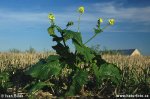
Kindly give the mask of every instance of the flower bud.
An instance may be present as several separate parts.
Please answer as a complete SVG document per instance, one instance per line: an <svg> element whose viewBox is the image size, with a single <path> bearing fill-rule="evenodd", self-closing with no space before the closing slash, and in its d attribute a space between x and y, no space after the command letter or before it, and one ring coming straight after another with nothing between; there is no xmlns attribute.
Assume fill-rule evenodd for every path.
<svg viewBox="0 0 150 99"><path fill-rule="evenodd" d="M48 15L48 17L51 21L55 20L55 16L51 13Z"/></svg>
<svg viewBox="0 0 150 99"><path fill-rule="evenodd" d="M82 14L84 13L84 7L82 6L78 8L78 12Z"/></svg>
<svg viewBox="0 0 150 99"><path fill-rule="evenodd" d="M99 18L98 22L101 23L103 22L103 19L101 18Z"/></svg>
<svg viewBox="0 0 150 99"><path fill-rule="evenodd" d="M115 21L114 19L110 19L108 20L110 25L114 25Z"/></svg>
<svg viewBox="0 0 150 99"><path fill-rule="evenodd" d="M69 21L66 26L69 27L67 26L72 26L74 23L71 21Z"/></svg>

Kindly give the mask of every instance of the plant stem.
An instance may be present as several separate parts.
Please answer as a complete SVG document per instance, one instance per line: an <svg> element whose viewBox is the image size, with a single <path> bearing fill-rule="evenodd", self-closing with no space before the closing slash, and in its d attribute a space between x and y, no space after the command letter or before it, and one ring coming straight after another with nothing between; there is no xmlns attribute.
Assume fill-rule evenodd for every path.
<svg viewBox="0 0 150 99"><path fill-rule="evenodd" d="M60 33L62 37L64 46L66 47L67 46L65 42L63 33Z"/></svg>
<svg viewBox="0 0 150 99"><path fill-rule="evenodd" d="M92 36L89 40L84 43L84 45L88 43L90 41L95 37L96 37L97 34L96 34Z"/></svg>
<svg viewBox="0 0 150 99"><path fill-rule="evenodd" d="M68 28L68 26L66 26L65 30L69 29Z"/></svg>
<svg viewBox="0 0 150 99"><path fill-rule="evenodd" d="M82 13L81 15L80 13L78 20L78 31L76 32L80 32L80 21ZM75 55L76 63L77 65L77 58L76 60L77 56L77 50L75 50Z"/></svg>
<svg viewBox="0 0 150 99"><path fill-rule="evenodd" d="M80 21L81 15L80 13L78 20L78 31L76 32L80 32Z"/></svg>
<svg viewBox="0 0 150 99"><path fill-rule="evenodd" d="M107 24L106 26L101 29L102 31L108 27L109 26L111 25Z"/></svg>
<svg viewBox="0 0 150 99"><path fill-rule="evenodd" d="M89 40L84 43L84 45L88 43L90 41L98 35L96 34L92 36ZM108 27L110 25L106 25L105 27L101 29L102 31ZM99 33L98 32L98 34L99 34Z"/></svg>

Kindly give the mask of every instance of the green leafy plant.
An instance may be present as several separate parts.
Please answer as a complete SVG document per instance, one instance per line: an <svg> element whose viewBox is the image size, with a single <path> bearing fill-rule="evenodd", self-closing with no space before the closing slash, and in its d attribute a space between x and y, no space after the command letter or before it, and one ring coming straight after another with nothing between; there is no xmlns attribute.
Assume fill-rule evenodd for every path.
<svg viewBox="0 0 150 99"><path fill-rule="evenodd" d="M2 71L4 72L0 72L0 93L6 93L7 92L7 88L11 87L12 85L12 83L10 81L10 74L6 71Z"/></svg>
<svg viewBox="0 0 150 99"><path fill-rule="evenodd" d="M104 79L109 79L115 84L119 84L119 83L121 79L121 71L115 65L108 63L104 60L102 59L100 55L99 55L88 47L85 45L89 42L99 34L104 31L107 27L113 25L115 21L113 20L115 19L110 19L105 27L102 28L101 25L103 21L100 17L97 22L96 28L94 28L94 35L88 40L84 43L82 40L82 36L80 30L80 21L81 17L84 12L84 7L79 7L78 11L79 13L78 26L77 31L78 32L67 29L75 24L71 21L66 24L66 28L64 29L56 25L55 21L55 17L51 12L48 16L49 20L50 18L51 25L48 29L48 32L51 37L56 44L57 45L51 47L56 51L57 55L51 55L46 59L41 59L38 63L34 65L25 72L27 75L31 75L34 79L33 83L29 86L27 87L31 90L29 91L35 91L33 92L43 89L43 91L45 87L54 95L71 96L79 94L83 93L80 91L83 91L90 81L91 76L96 78L96 85L98 85L102 84ZM68 40L71 40L75 48L75 52L71 51L69 45L67 45Z"/></svg>

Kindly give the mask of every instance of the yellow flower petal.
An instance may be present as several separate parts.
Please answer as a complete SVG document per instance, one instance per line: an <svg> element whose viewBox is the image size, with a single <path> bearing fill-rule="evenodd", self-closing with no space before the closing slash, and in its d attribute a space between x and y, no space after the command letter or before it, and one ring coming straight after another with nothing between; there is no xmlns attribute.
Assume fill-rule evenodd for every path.
<svg viewBox="0 0 150 99"><path fill-rule="evenodd" d="M55 17L51 12L48 16L49 19L51 20L55 20Z"/></svg>
<svg viewBox="0 0 150 99"><path fill-rule="evenodd" d="M80 14L84 13L84 7L82 6L78 8L79 13L82 13Z"/></svg>
<svg viewBox="0 0 150 99"><path fill-rule="evenodd" d="M115 21L114 19L110 19L108 20L110 25L114 25Z"/></svg>
<svg viewBox="0 0 150 99"><path fill-rule="evenodd" d="M100 22L98 23L100 23L104 22L103 21L102 17L101 19L100 17L98 21Z"/></svg>

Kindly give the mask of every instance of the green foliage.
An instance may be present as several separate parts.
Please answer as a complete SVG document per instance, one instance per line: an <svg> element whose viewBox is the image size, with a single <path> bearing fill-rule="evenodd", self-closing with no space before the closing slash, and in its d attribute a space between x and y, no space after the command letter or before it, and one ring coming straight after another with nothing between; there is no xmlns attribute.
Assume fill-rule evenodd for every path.
<svg viewBox="0 0 150 99"><path fill-rule="evenodd" d="M49 82L38 82L36 83L31 87L30 92L34 93L38 91L44 87L46 86L50 86L54 85Z"/></svg>
<svg viewBox="0 0 150 99"><path fill-rule="evenodd" d="M101 84L103 80L106 79L111 79L112 82L116 84L119 84L121 80L121 71L118 70L120 69L116 66L112 64L106 63L104 64L99 67L98 67L95 65L94 64L92 68L98 84L99 83L101 82Z"/></svg>
<svg viewBox="0 0 150 99"><path fill-rule="evenodd" d="M78 41L80 43L82 43L82 39L81 34L80 32L76 32L69 30L64 30L63 33L64 33L64 37L65 41L69 40L70 39L74 39Z"/></svg>
<svg viewBox="0 0 150 99"><path fill-rule="evenodd" d="M87 62L91 62L94 57L94 53L93 55L91 49L87 47L83 44L82 43L78 43L78 41L74 40L73 39L73 44L74 44L77 52L83 56L85 61Z"/></svg>
<svg viewBox="0 0 150 99"><path fill-rule="evenodd" d="M89 48L94 52L96 52L96 54L100 54L101 52L100 45L98 43L97 45L93 45Z"/></svg>
<svg viewBox="0 0 150 99"><path fill-rule="evenodd" d="M9 73L4 71L5 72L0 72L0 93L1 91L6 92L7 88L11 87L12 85L9 78L10 77Z"/></svg>
<svg viewBox="0 0 150 99"><path fill-rule="evenodd" d="M82 87L82 86L86 84L88 80L88 75L87 71L84 71L80 69L79 70L78 69L73 77L73 80L71 86L69 87L69 91L64 95L69 96L73 96L77 94L78 94Z"/></svg>
<svg viewBox="0 0 150 99"><path fill-rule="evenodd" d="M50 35L54 35L55 33L55 28L52 24L52 26L48 28L48 32Z"/></svg>
<svg viewBox="0 0 150 99"><path fill-rule="evenodd" d="M71 21L67 23L66 27L72 26L74 23Z"/></svg>
<svg viewBox="0 0 150 99"><path fill-rule="evenodd" d="M29 68L25 70L25 75L23 69L16 69L10 68L6 71L0 72L0 93L7 93L7 88L14 88L17 93L17 88L22 88L29 93L28 99L41 98L42 94L41 92L47 93L55 95L59 97L60 96L64 97L78 95L102 95L106 96L107 95L122 94L150 94L150 88L149 84L150 80L149 78L150 72L149 73L150 67L144 69L142 68L140 73L135 70L134 69L130 70L131 67L126 66L120 68L124 69L122 71L115 65L109 63L102 59L100 54L114 54L114 53L105 49L105 52L100 51L99 46L94 47L90 48L85 45L101 33L107 27L114 24L114 19L110 19L108 25L101 29L101 23L104 21L100 17L97 23L96 28L94 28L94 35L88 40L84 44L83 42L79 26L80 24L80 18L84 11L84 7L79 7L79 14L80 12L78 23L78 32L67 29L74 24L72 21L68 22L65 29L63 29L55 24L55 17L52 13L48 16L52 25L48 28L48 32L52 39L55 43L57 44L51 47L56 51L57 55L51 55L48 57L40 60ZM74 46L75 50L73 53L70 49L70 46L68 45L67 41L71 41ZM31 46L27 52L31 53L35 53L35 51ZM9 52L18 53L21 51L14 49ZM42 97L42 99L48 98L47 95L46 97ZM9 65L12 62L8 62Z"/></svg>
<svg viewBox="0 0 150 99"><path fill-rule="evenodd" d="M43 80L47 79L52 76L56 76L60 73L61 67L59 63L59 56L49 56L46 60L42 60L40 61L36 64L31 67L26 73L27 75L31 75L31 76L36 78L39 79Z"/></svg>
<svg viewBox="0 0 150 99"><path fill-rule="evenodd" d="M56 25L54 21L55 17L53 14L48 15L51 22L51 26L48 28L48 32L51 37L52 37L54 42L57 44L51 47L56 51L57 55L54 55L50 56L46 59L41 59L38 63L34 65L26 71L26 75L30 75L36 79L36 83L34 83L33 87L31 87L30 91L34 91L38 89L38 90L42 88L48 84L44 82L47 82L52 83L53 81L54 87L56 92L53 91L54 94L62 93L60 94L66 96L71 96L79 94L79 93L84 86L88 83L89 79L88 77L90 76L92 77L94 73L95 78L96 76L97 83L103 80L103 79L107 79L110 78L114 83L119 84L120 78L120 71L115 65L111 64L110 64L105 61L92 50L88 47L85 45L94 38L104 30L100 27L102 20L97 22L97 26L94 30L94 36L89 39L86 43L83 43L81 33L79 32L79 28L80 18L83 13L81 14L80 12L78 27L78 32L74 31L68 29L68 27L73 26L74 23L72 21L68 22L65 29L63 29ZM75 52L71 52L69 46L70 45L67 45L68 40L71 40L75 48ZM63 77L61 73L65 70L65 67L68 72L66 76L63 81L59 81L60 78ZM62 88L64 84L68 84L67 85L66 91ZM40 78L41 82L37 82ZM57 32L54 31L58 30L57 31ZM97 63L94 62L96 61Z"/></svg>

